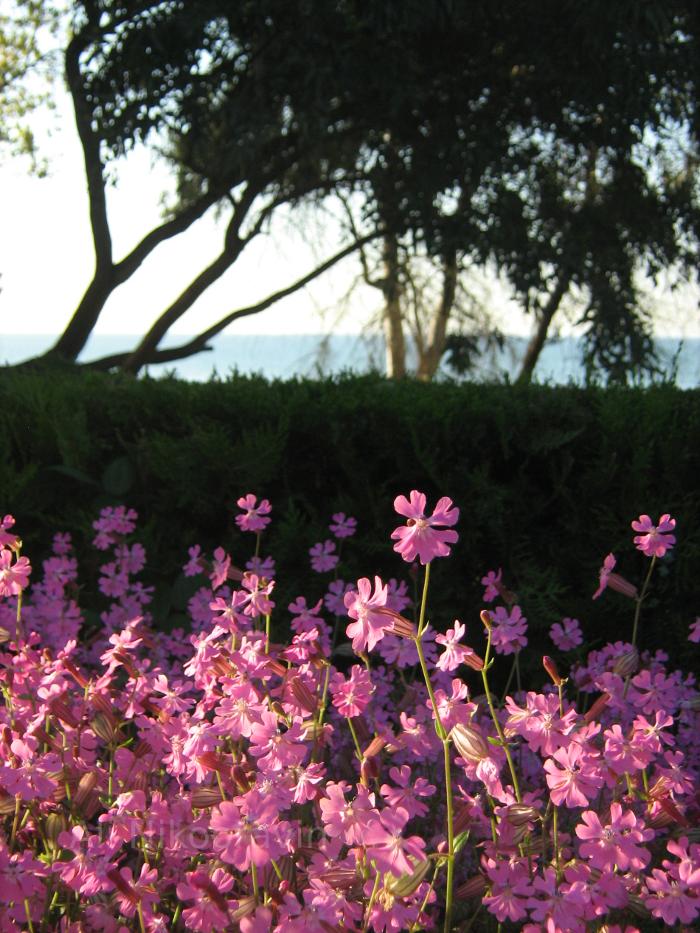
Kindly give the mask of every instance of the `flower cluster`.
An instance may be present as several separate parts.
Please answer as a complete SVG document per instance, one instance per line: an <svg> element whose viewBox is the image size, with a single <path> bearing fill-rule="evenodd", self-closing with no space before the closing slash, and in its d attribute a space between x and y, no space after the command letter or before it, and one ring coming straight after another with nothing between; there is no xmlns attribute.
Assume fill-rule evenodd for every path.
<svg viewBox="0 0 700 933"><path fill-rule="evenodd" d="M638 930L636 923L689 927L700 918L700 847L696 832L700 767L700 695L694 678L669 668L664 653L639 654L634 637L584 653L585 626L567 617L551 629L558 650L578 652L564 679L546 658L551 681L539 689L514 689L498 704L488 679L496 657L526 650L526 620L498 573L484 577L489 597L506 605L481 611L486 647L480 654L466 642L480 618L437 632L426 623L427 584L420 607L411 607L404 581L365 577L351 584L339 579L288 604L290 639L278 642L270 625L275 593L274 566L257 558L241 571L223 548L210 557L194 546L186 570L202 584L190 603L191 630L157 631L149 613L151 593L136 580L145 562L143 547L131 540L137 516L123 507L104 511L96 524L96 548L112 551L96 582L105 604L99 632L87 632L79 605L78 568L67 536L59 535L37 581L6 516L0 528L1 585L0 624L5 633L0 666L0 929L164 933L170 930L311 933L476 928L509 923L525 931ZM425 496L415 491L395 502L406 523L391 535L402 558L429 566L457 543L458 510L444 497L428 518ZM269 520L270 503L242 496L239 529L260 534ZM356 523L338 512L330 529L339 541L355 532ZM670 518L664 515L648 548L668 550ZM327 614L338 617L349 643L340 646ZM636 598L639 611L650 576ZM342 664L351 647L360 657Z"/></svg>

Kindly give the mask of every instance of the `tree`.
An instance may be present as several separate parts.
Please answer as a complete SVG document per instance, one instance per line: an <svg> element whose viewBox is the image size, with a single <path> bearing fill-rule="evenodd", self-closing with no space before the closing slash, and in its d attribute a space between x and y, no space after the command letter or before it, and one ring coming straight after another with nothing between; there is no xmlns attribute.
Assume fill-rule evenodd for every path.
<svg viewBox="0 0 700 933"><path fill-rule="evenodd" d="M137 372L147 363L169 361L206 348L207 341L238 317L257 312L308 283L362 244L351 243L285 288L253 305L227 312L217 324L179 348L161 351L158 345L174 322L236 261L253 238L263 230L278 207L320 195L336 184L346 162L331 101L318 98L318 86L300 80L309 55L294 50L302 5L280 5L275 17L250 1L232 6L222 0L202 0L199 4L84 0L72 4L68 39L63 53L66 83L72 99L84 159L95 260L93 275L76 310L45 361L75 361L84 347L110 295L132 276L158 245L182 232L213 206L228 214L221 252L156 319L137 347L91 365ZM140 144L157 145L178 173L178 200L161 224L145 234L123 258L115 261L106 202L108 164ZM288 87L296 82L295 111L288 106ZM333 65L327 54L325 69Z"/></svg>
<svg viewBox="0 0 700 933"><path fill-rule="evenodd" d="M397 314L401 295L399 257L423 248L447 269L454 255L482 268L494 263L536 323L518 380L528 381L563 299L574 291L581 299L587 364L622 382L634 368L654 369L650 321L639 306L637 281L640 271L651 277L670 267L687 276L697 268L699 188L668 165L689 163L697 151L698 6L687 3L610 4L593 2L584 7L571 3L440 5L444 15L411 20L416 10L410 3L388 52L409 61L387 113L391 119L374 141L373 157L365 181L366 202L355 229L363 232L362 219L389 231L382 253L382 272L373 278L385 290L385 315L392 372L404 373L406 315ZM438 304L434 334L444 341L444 301Z"/></svg>
<svg viewBox="0 0 700 933"><path fill-rule="evenodd" d="M214 205L225 213L227 225L221 252L156 319L137 347L95 364L138 372L143 366L195 352L236 317L261 310L366 243L380 237L380 272L370 276L382 289L394 375L405 373L405 331L417 256L438 264L443 284L434 319L414 334L423 350L422 376L429 377L444 351L459 289L459 269L497 267L536 323L522 378L528 378L563 299L574 288L583 298L589 362L622 379L632 366L654 364L648 322L637 308L635 276L641 267L651 275L674 264L684 273L696 265L698 189L691 171L684 180L666 164L697 150L697 6L687 0L575 4L571 2L392 0L370 5L359 0L198 0L197 5L178 0L77 0L70 5L70 34L64 50L65 72L84 154L95 256L95 270L81 302L48 358L76 360L111 293L132 275L158 245L182 232ZM276 295L226 313L217 325L174 351L158 349L169 328L240 255L281 206L318 202L338 192L360 204L347 246ZM178 173L178 198L167 217L119 261L114 258L104 192L108 165L138 144L157 148Z"/></svg>

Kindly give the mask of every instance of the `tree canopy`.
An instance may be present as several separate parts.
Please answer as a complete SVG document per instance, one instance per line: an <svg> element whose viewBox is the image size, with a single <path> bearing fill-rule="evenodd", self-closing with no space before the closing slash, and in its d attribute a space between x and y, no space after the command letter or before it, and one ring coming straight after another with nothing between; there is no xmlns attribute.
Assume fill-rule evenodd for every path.
<svg viewBox="0 0 700 933"><path fill-rule="evenodd" d="M158 244L181 232L215 204L227 217L222 250L169 307L161 310L137 347L98 364L137 372L144 364L196 352L239 315L256 313L364 244L376 244L376 253L363 255L383 289L390 336L402 338L408 302L406 263L413 250L434 260L447 275L429 349L435 360L444 352L460 268L496 266L534 319L533 339L522 372L528 378L563 297L572 290L579 296L589 364L619 381L634 367L654 365L650 323L638 303L638 276L672 268L687 276L697 268L698 224L697 160L698 8L693 2L554 2L388 0L380 5L357 0L199 0L195 5L181 0L77 0L71 4L63 64L84 156L96 266L83 298L50 356L76 360L111 293L130 277ZM346 246L286 288L250 307L228 310L211 329L174 351L158 349L169 328L238 257L280 206L319 202L336 194L352 205ZM160 226L145 232L125 258L114 260L105 194L108 165L141 144L158 150L178 174L177 200Z"/></svg>

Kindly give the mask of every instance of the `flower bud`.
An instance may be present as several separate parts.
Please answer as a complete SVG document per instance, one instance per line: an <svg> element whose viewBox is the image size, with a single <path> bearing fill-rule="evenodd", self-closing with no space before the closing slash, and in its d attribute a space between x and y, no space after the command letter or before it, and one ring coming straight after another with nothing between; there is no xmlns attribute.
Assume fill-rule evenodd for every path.
<svg viewBox="0 0 700 933"><path fill-rule="evenodd" d="M250 916L255 912L258 902L256 898L253 895L239 899L238 906L231 914L232 918L237 922L246 917Z"/></svg>
<svg viewBox="0 0 700 933"><path fill-rule="evenodd" d="M617 657L613 669L613 673L623 678L630 676L637 671L639 664L639 655L636 648L632 647L630 650Z"/></svg>
<svg viewBox="0 0 700 933"><path fill-rule="evenodd" d="M363 751L363 758L371 758L378 755L384 747L386 743L386 739L381 736L375 736Z"/></svg>
<svg viewBox="0 0 700 933"><path fill-rule="evenodd" d="M389 893L395 897L403 898L408 897L414 893L423 881L430 867L431 863L429 859L425 859L419 863L411 874L407 873L396 879L392 879L387 883L386 888Z"/></svg>
<svg viewBox="0 0 700 933"><path fill-rule="evenodd" d="M597 719L606 707L610 699L610 694L604 692L596 699L584 716L584 720L588 723Z"/></svg>
<svg viewBox="0 0 700 933"><path fill-rule="evenodd" d="M454 834L458 835L469 827L472 821L470 806L466 805L456 810L454 818Z"/></svg>
<svg viewBox="0 0 700 933"><path fill-rule="evenodd" d="M486 741L480 731L473 727L462 724L457 724L451 731L450 735L455 746L460 756L466 760L472 762L477 763L489 756L489 750Z"/></svg>
<svg viewBox="0 0 700 933"><path fill-rule="evenodd" d="M67 705L63 699L55 698L49 703L49 707L53 715L74 729L79 728L79 722Z"/></svg>
<svg viewBox="0 0 700 933"><path fill-rule="evenodd" d="M348 890L354 886L358 880L358 875L355 869L340 867L327 870L320 875L320 879L331 887L337 890Z"/></svg>
<svg viewBox="0 0 700 933"><path fill-rule="evenodd" d="M67 829L67 820L63 813L57 812L52 812L46 817L45 824L45 834L48 841L55 847L59 834Z"/></svg>
<svg viewBox="0 0 700 933"><path fill-rule="evenodd" d="M234 782L239 789L241 793L245 793L250 790L251 785L247 773L241 765L237 764L231 768L231 776Z"/></svg>
<svg viewBox="0 0 700 933"><path fill-rule="evenodd" d="M218 788L203 786L197 786L192 791L190 797L191 805L197 809L205 809L221 803L221 794Z"/></svg>
<svg viewBox="0 0 700 933"><path fill-rule="evenodd" d="M292 694L299 705L303 709L308 713L312 714L316 711L317 705L317 700L303 681L297 676L293 676L289 682Z"/></svg>
<svg viewBox="0 0 700 933"><path fill-rule="evenodd" d="M480 611L480 617L483 624L488 631L490 631L492 627L491 615L489 611L485 610Z"/></svg>
<svg viewBox="0 0 700 933"><path fill-rule="evenodd" d="M545 670L552 680L555 686L559 687L564 683L564 679L560 675L556 665L552 658L545 655L542 660L543 666Z"/></svg>
<svg viewBox="0 0 700 933"><path fill-rule="evenodd" d="M97 713L95 717L91 720L91 728L104 742L108 744L112 743L119 732L118 726L115 719L102 713Z"/></svg>
<svg viewBox="0 0 700 933"><path fill-rule="evenodd" d="M470 899L482 896L486 889L486 879L482 874L478 874L468 879L457 888L455 892L456 897L460 899Z"/></svg>
<svg viewBox="0 0 700 933"><path fill-rule="evenodd" d="M533 806L520 803L516 803L508 806L505 811L505 818L509 824L515 827L519 827L540 819L540 815L537 809Z"/></svg>
<svg viewBox="0 0 700 933"><path fill-rule="evenodd" d="M484 669L484 660L478 655L473 650L469 649L462 657L462 662L473 670L480 672Z"/></svg>
<svg viewBox="0 0 700 933"><path fill-rule="evenodd" d="M362 782L366 787L370 781L375 780L379 775L379 765L376 757L372 757L370 758L363 758L360 769Z"/></svg>
<svg viewBox="0 0 700 933"><path fill-rule="evenodd" d="M637 587L620 575L613 572L608 575L607 580L607 586L611 589L629 598L636 599L638 595Z"/></svg>

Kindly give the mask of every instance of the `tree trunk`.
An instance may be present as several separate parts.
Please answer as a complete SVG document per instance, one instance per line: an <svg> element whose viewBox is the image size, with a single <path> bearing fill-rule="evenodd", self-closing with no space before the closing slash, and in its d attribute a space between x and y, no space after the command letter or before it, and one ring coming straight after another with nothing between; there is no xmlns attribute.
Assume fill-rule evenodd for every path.
<svg viewBox="0 0 700 933"><path fill-rule="evenodd" d="M386 234L384 241L384 277L382 281L382 289L384 296L384 326L386 346L386 373L389 378L402 379L406 374L406 353L401 304L401 288L399 274L398 243L394 234Z"/></svg>
<svg viewBox="0 0 700 933"><path fill-rule="evenodd" d="M440 303L436 310L431 323L431 330L428 344L419 355L417 374L418 380L429 381L434 377L445 349L448 321L455 302L458 273L456 251L453 249L443 257L443 285Z"/></svg>
<svg viewBox="0 0 700 933"><path fill-rule="evenodd" d="M569 287L570 277L569 273L561 273L553 291L550 295L540 317L535 330L527 346L515 384L522 385L531 383L534 370L546 340L550 324L559 307L561 302Z"/></svg>

